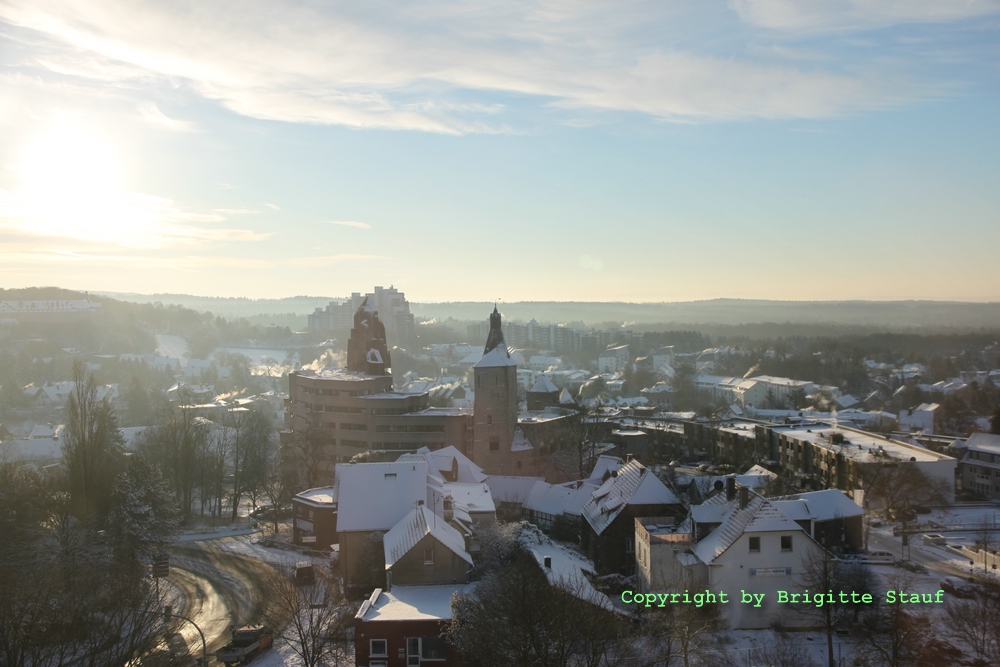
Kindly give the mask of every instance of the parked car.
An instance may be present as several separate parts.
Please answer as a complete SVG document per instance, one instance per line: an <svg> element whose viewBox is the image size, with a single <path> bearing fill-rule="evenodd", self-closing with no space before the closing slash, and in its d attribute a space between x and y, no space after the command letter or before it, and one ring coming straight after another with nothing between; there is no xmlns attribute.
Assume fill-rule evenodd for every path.
<svg viewBox="0 0 1000 667"><path fill-rule="evenodd" d="M977 589L976 585L959 577L953 576L947 576L940 580L940 587L947 592L960 598L970 598L974 597Z"/></svg>
<svg viewBox="0 0 1000 667"><path fill-rule="evenodd" d="M897 565L911 572L921 574L925 574L929 572L922 564L912 561L904 561L898 561Z"/></svg>
<svg viewBox="0 0 1000 667"><path fill-rule="evenodd" d="M870 551L869 553L860 555L862 562L869 564L894 564L896 559L893 554L887 551Z"/></svg>
<svg viewBox="0 0 1000 667"><path fill-rule="evenodd" d="M300 586L313 584L316 580L314 567L312 563L308 561L301 561L296 563L294 570L294 580L296 584Z"/></svg>

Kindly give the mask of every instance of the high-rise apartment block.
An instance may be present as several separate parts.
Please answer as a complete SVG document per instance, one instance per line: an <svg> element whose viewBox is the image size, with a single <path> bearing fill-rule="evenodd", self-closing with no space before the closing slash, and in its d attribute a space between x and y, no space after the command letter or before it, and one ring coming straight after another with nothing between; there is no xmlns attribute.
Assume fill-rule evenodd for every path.
<svg viewBox="0 0 1000 667"><path fill-rule="evenodd" d="M313 314L308 316L308 327L310 331L344 331L352 328L355 314L365 301L378 312L385 329L387 339L400 347L411 348L415 342L414 316L410 313L409 304L404 294L393 287L387 288L376 286L373 292L363 295L356 292L348 299L341 303L333 301L325 308L316 308Z"/></svg>

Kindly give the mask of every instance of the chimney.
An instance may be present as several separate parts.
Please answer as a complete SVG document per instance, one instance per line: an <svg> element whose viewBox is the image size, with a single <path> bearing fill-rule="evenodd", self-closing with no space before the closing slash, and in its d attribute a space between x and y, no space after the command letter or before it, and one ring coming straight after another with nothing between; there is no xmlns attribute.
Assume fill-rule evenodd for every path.
<svg viewBox="0 0 1000 667"><path fill-rule="evenodd" d="M454 501L453 496L449 494L443 497L443 517L446 522L451 522L454 518Z"/></svg>
<svg viewBox="0 0 1000 667"><path fill-rule="evenodd" d="M627 453L626 456L626 463L631 462L633 459L633 454L629 453Z"/></svg>
<svg viewBox="0 0 1000 667"><path fill-rule="evenodd" d="M736 493L736 481L735 477L726 477L726 498L727 502L731 502L735 499Z"/></svg>
<svg viewBox="0 0 1000 667"><path fill-rule="evenodd" d="M551 560L551 556L544 556L544 567L548 569L551 569L552 564Z"/></svg>
<svg viewBox="0 0 1000 667"><path fill-rule="evenodd" d="M745 487L740 487L739 492L739 505L740 509L744 509L747 505L749 501L749 490Z"/></svg>

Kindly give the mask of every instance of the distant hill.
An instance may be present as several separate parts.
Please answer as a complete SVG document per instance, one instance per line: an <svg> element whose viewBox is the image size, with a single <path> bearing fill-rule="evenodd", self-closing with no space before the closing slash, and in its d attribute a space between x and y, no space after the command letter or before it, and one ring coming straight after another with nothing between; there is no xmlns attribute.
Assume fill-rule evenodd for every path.
<svg viewBox="0 0 1000 667"><path fill-rule="evenodd" d="M1000 329L1000 303L977 303L929 301L787 301L716 299L702 301L662 303L588 302L513 302L500 304L499 308L507 319L524 322L534 319L543 324L577 322L589 326L611 322L624 323L637 328L647 328L641 325L663 324L674 328L689 325L735 325L763 323L829 325L836 327L866 327L896 329L926 328L939 329ZM484 321L495 304L491 302L452 302L444 303L410 304L413 314L426 318Z"/></svg>
<svg viewBox="0 0 1000 667"><path fill-rule="evenodd" d="M506 319L525 322L534 319L543 324L566 323L593 326L624 323L637 330L720 327L769 324L809 326L811 336L819 334L828 325L831 333L857 329L942 331L1000 329L1000 303L977 303L937 301L791 301L716 299L702 301L658 303L596 302L502 302L499 307ZM305 327L305 316L315 309L343 298L320 296L300 296L278 299L261 299L210 297L179 294L144 294L101 292L95 293L123 301L175 305L231 319L241 317L262 325L272 322L300 329ZM420 318L463 322L484 321L493 307L493 302L410 303L411 311ZM42 288L51 293L69 294L67 290Z"/></svg>
<svg viewBox="0 0 1000 667"><path fill-rule="evenodd" d="M202 312L208 312L228 318L242 317L252 319L271 314L306 315L311 314L318 307L325 307L331 300L342 301L344 298L300 296L278 299L260 299L198 296L182 294L172 294L166 293L149 295L133 293L106 292L99 293L119 300L141 303L159 303L178 305Z"/></svg>

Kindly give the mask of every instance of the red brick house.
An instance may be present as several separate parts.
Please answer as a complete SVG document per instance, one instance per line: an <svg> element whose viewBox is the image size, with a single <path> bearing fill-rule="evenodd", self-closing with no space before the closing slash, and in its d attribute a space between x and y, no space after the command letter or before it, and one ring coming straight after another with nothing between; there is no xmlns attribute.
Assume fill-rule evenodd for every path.
<svg viewBox="0 0 1000 667"><path fill-rule="evenodd" d="M463 585L401 586L393 586L391 593L376 588L369 599L364 602L355 617L355 658L357 667L455 667L463 664L441 635L451 618L451 600L453 595L463 593L469 586Z"/></svg>

